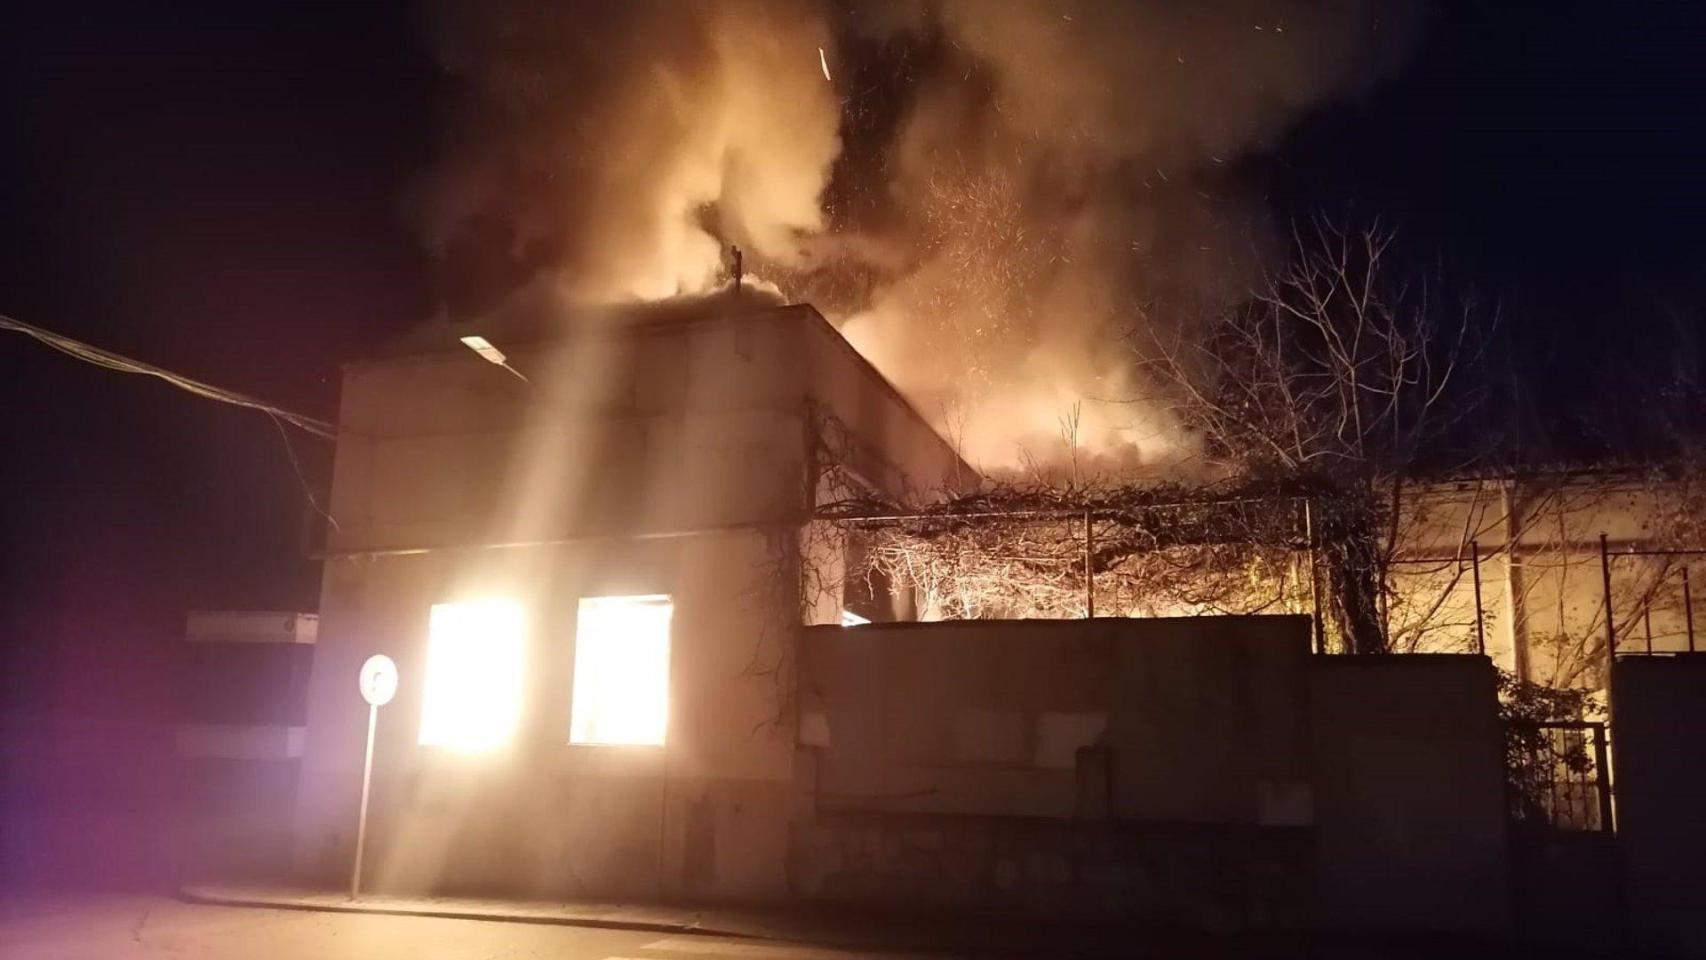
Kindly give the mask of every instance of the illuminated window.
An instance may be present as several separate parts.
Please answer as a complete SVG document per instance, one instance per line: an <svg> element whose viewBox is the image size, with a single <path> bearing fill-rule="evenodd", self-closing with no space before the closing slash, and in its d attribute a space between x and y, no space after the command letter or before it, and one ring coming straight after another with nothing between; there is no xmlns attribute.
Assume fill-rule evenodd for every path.
<svg viewBox="0 0 1706 960"><path fill-rule="evenodd" d="M484 752L507 742L514 734L519 718L525 624L522 608L512 600L489 599L433 605L431 612L420 743L467 752Z"/></svg>
<svg viewBox="0 0 1706 960"><path fill-rule="evenodd" d="M580 600L575 646L570 742L575 744L660 745L664 742L668 713L670 630L673 605L668 596L588 597Z"/></svg>

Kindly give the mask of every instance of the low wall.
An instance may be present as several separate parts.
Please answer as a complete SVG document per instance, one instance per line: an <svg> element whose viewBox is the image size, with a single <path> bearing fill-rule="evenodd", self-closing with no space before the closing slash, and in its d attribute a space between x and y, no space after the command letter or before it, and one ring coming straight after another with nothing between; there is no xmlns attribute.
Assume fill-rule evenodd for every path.
<svg viewBox="0 0 1706 960"><path fill-rule="evenodd" d="M1231 617L1163 620L972 622L812 628L802 644L802 739L808 748L795 776L814 807L793 826L790 875L796 895L832 900L1165 919L1223 930L1262 926L1396 927L1478 934L1508 933L1510 921L1502 746L1492 666L1480 656L1318 657L1308 655L1309 622L1303 617Z"/></svg>
<svg viewBox="0 0 1706 960"><path fill-rule="evenodd" d="M477 777L455 769L413 771L384 784L386 803L373 808L366 885L375 892L406 895L510 897L533 900L730 900L729 888L767 883L786 861L791 798L787 785L769 781L662 776L659 767L595 775L543 770L519 765L482 769Z"/></svg>
<svg viewBox="0 0 1706 960"><path fill-rule="evenodd" d="M1461 655L1410 655L1383 657L1317 657L1309 671L1309 707L1314 775L1318 881L1323 924L1344 927L1396 927L1480 934L1504 934L1510 927L1507 825L1504 802L1502 736L1497 713L1496 676L1486 657Z"/></svg>
<svg viewBox="0 0 1706 960"><path fill-rule="evenodd" d="M996 910L1048 916L1052 919L1141 920L1224 931L1302 926L1310 915L1311 838L1308 829L1070 822L1050 819L917 814L827 813L795 827L793 856L796 895L833 902L919 909Z"/></svg>
<svg viewBox="0 0 1706 960"><path fill-rule="evenodd" d="M1112 763L1101 805L1118 819L1216 823L1297 823L1299 791L1306 792L1304 682L1309 636L1308 618L1267 616L1055 621L971 621L807 628L801 650L802 741L821 750L817 794L822 808L1065 818L1081 808L1077 751L1091 745L1107 746Z"/></svg>
<svg viewBox="0 0 1706 960"><path fill-rule="evenodd" d="M1612 673L1612 723L1617 825L1624 850L1627 904L1632 931L1638 944L1651 950L1706 957L1706 835L1706 765L1702 745L1706 743L1706 654L1670 657L1630 656L1617 660Z"/></svg>
<svg viewBox="0 0 1706 960"><path fill-rule="evenodd" d="M312 615L280 612L198 611L189 614L187 641L179 650L179 711L175 733L174 806L181 816L172 824L178 874L190 882L220 879L275 879L289 871L292 860L292 828L306 718L306 690L315 648L316 618Z"/></svg>
<svg viewBox="0 0 1706 960"><path fill-rule="evenodd" d="M1626 943L1627 933L1622 896L1622 851L1617 835L1596 831L1529 831L1517 830L1512 849L1512 880L1516 924L1524 941L1577 949L1587 947L1611 949Z"/></svg>

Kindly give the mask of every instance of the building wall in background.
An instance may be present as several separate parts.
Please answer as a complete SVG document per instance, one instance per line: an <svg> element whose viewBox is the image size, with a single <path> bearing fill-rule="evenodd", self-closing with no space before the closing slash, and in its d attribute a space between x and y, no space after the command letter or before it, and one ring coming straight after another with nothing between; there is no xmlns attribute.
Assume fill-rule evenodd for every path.
<svg viewBox="0 0 1706 960"><path fill-rule="evenodd" d="M1477 645L1475 587L1470 555L1472 541L1480 550L1481 623L1486 651L1502 669L1547 685L1599 689L1605 686L1605 591L1599 537L1606 534L1618 648L1681 652L1689 645L1682 569L1690 564L1689 556L1627 555L1630 550L1702 546L1683 515L1688 491L1658 479L1613 472L1523 479L1498 478L1412 486L1405 491L1388 621L1398 652L1473 652Z"/></svg>

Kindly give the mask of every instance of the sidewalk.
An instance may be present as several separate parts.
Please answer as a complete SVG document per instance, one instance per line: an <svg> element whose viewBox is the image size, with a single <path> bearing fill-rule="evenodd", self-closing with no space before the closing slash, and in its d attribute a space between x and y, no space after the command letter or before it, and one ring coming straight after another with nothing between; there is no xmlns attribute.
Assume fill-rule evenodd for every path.
<svg viewBox="0 0 1706 960"><path fill-rule="evenodd" d="M677 906L639 903L527 901L370 895L353 901L343 892L261 885L194 884L179 888L179 899L206 905L562 925L753 940L756 949L770 951L810 945L819 951L802 950L800 955L814 955L824 949L927 957L949 955L976 957L1180 957L1280 960L1365 957L1419 958L1501 956L1600 958L1623 955L1616 951L1546 948L1452 936L1394 932L1215 935L1150 924L1099 924L1012 914L951 917L908 916L803 906L772 910Z"/></svg>
<svg viewBox="0 0 1706 960"><path fill-rule="evenodd" d="M776 944L913 956L952 954L968 956L1130 956L1158 931L1134 939L1132 927L1104 927L1010 915L957 916L917 916L810 905L765 910L638 903L536 901L371 895L352 901L345 892L276 886L208 883L184 885L177 892L182 901L207 905L564 925L753 940ZM1192 955L1219 955L1219 950L1202 951L1207 944L1192 936ZM1112 953L1084 945L1109 943L1109 937L1125 946Z"/></svg>
<svg viewBox="0 0 1706 960"><path fill-rule="evenodd" d="M812 925L750 911L603 902L522 901L463 898L366 895L352 901L346 892L275 886L209 883L185 885L178 890L179 899L198 904L349 913L357 913L565 925L645 931L672 934L695 934L770 940L802 940L812 935Z"/></svg>

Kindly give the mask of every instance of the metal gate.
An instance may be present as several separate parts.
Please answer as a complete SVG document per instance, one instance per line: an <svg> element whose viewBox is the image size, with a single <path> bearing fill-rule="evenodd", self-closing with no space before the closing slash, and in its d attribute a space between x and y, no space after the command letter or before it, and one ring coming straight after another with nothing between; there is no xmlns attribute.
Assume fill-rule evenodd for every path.
<svg viewBox="0 0 1706 960"><path fill-rule="evenodd" d="M1615 832L1606 726L1602 723L1580 720L1512 724L1507 734L1510 816L1520 830L1544 832Z"/></svg>

